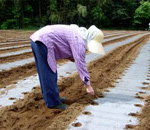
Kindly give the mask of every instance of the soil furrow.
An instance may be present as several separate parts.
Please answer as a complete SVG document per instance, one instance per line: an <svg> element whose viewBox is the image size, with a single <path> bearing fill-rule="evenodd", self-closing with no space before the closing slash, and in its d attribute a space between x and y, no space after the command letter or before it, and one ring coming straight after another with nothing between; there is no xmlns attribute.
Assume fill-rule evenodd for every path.
<svg viewBox="0 0 150 130"><path fill-rule="evenodd" d="M1 78L0 83L0 88L2 88L10 84L14 84L19 80L24 79L22 78L28 77L37 73L36 67L34 62L27 64L26 65L17 67L10 70L2 71L0 73L0 80ZM57 64L62 64L68 61L67 59L59 59L61 60L57 60Z"/></svg>
<svg viewBox="0 0 150 130"><path fill-rule="evenodd" d="M120 34L122 33L110 36L105 36L107 37L103 39L108 39L113 37L117 37L123 35L125 35L127 33L124 33ZM142 34L143 32L139 33L138 34L137 33L135 34L135 32L133 35L136 34L135 35L137 34L137 36L139 34ZM128 33L128 34L132 34L132 33Z"/></svg>
<svg viewBox="0 0 150 130"><path fill-rule="evenodd" d="M141 106L138 107L142 107L142 110L138 116L139 122L140 123L136 126L134 126L134 130L149 130L150 128L150 96L148 96L145 100L145 105L143 107ZM150 87L148 87L149 88L150 90Z"/></svg>
<svg viewBox="0 0 150 130"><path fill-rule="evenodd" d="M135 34L127 36L120 38L116 39L105 42L104 44L109 44L119 41L127 39L137 35L140 35L138 34ZM13 48L14 47L3 50L0 50L0 54L7 53L9 50L9 52L18 51L23 49L27 47L23 47ZM30 45L29 44L29 46L30 46Z"/></svg>
<svg viewBox="0 0 150 130"><path fill-rule="evenodd" d="M24 53L10 56L5 57L1 57L0 60L0 64L5 63L11 62L23 59L31 58L33 55L32 54L28 52L29 53ZM125 40L132 37L138 35L136 34L133 35L125 38L124 37L120 39L120 38L115 40L111 40L104 43L102 44L105 46L109 44L112 44L116 42Z"/></svg>
<svg viewBox="0 0 150 130"><path fill-rule="evenodd" d="M19 48L13 48L4 50L0 50L0 54L2 54L10 52L18 51L27 49L31 49L31 47L21 47Z"/></svg>
<svg viewBox="0 0 150 130"><path fill-rule="evenodd" d="M21 39L23 40L14 41L10 42L12 41L1 43L0 44L0 48L3 47L11 47L19 45L24 45L22 44L26 45L24 44L30 44L30 41L26 39L26 40ZM118 35L114 35L104 38L106 39L118 36L125 35L123 34L116 34Z"/></svg>
<svg viewBox="0 0 150 130"><path fill-rule="evenodd" d="M95 104L93 101L94 98L103 97L102 91L109 87L114 87L114 83L118 77L119 78L126 68L126 67L130 65L137 55L141 47L148 41L149 37L145 36L139 40L123 46L117 48L109 53L103 57L89 64L88 67L91 78L91 83L95 90L96 94L94 97L87 95L84 88L82 87L83 85L77 73L72 75L68 78L64 78L58 83L59 85L60 95L67 97L67 104L70 104L70 107L64 111L58 110L49 109L45 107L43 99L41 95L40 88L38 87L34 88L32 92L25 95L25 98L16 102L14 105L2 108L0 111L1 116L0 117L0 129L5 130L5 129L16 130L23 129L42 130L40 129L47 130L64 130L68 125L70 123L79 115L86 105L91 104Z"/></svg>
<svg viewBox="0 0 150 130"><path fill-rule="evenodd" d="M21 66L14 68L13 68L9 70L7 70L0 72L0 80L1 78L0 83L0 88L4 88L3 87L13 83L14 83L18 82L16 81L22 79L31 75L33 75L37 73L36 70L35 63L30 63L23 66ZM146 36L142 36L144 37L140 39L142 39ZM16 61L16 58L15 59Z"/></svg>
<svg viewBox="0 0 150 130"><path fill-rule="evenodd" d="M125 34L115 34L117 35L107 36L103 38L106 39L119 36L123 35Z"/></svg>
<svg viewBox="0 0 150 130"><path fill-rule="evenodd" d="M13 42L17 42L29 40L29 37L36 31L27 31L29 32L23 31L14 31L10 30L4 31L5 30L0 30L1 35L0 40L0 44ZM109 31L104 31L104 34L107 35L111 32L111 31L107 32ZM114 33L115 32L116 33L120 33L121 32L122 34L122 31L112 31ZM124 30L123 32L125 32Z"/></svg>
<svg viewBox="0 0 150 130"><path fill-rule="evenodd" d="M28 42L21 42L8 44L4 44L2 46L0 43L0 48L5 47L11 47L19 45L25 45L30 44L30 41L26 41Z"/></svg>
<svg viewBox="0 0 150 130"><path fill-rule="evenodd" d="M115 39L110 41L104 42L103 45L108 45L116 42L120 42L127 39L134 37L135 36L140 34L133 34L131 35L122 37L122 38Z"/></svg>
<svg viewBox="0 0 150 130"><path fill-rule="evenodd" d="M35 63L30 63L23 66L20 66L16 68L13 68L13 69L0 72L0 80L1 78L0 83L0 88L1 88L10 84L14 84L18 81L17 80L23 79L25 77L29 77L27 76L33 75L37 73L36 70L36 68Z"/></svg>
<svg viewBox="0 0 150 130"><path fill-rule="evenodd" d="M0 48L0 51L6 50L10 50L13 49L26 47L30 46L30 44L26 45L22 45L16 46L6 47Z"/></svg>
<svg viewBox="0 0 150 130"><path fill-rule="evenodd" d="M30 41L26 39L27 40L21 40L15 41L9 42L11 41L8 42L0 43L0 48L3 47L7 47L11 46L11 47L19 45L28 44L30 44ZM125 35L123 34L116 34L118 35L114 35L104 38L106 39L118 36ZM6 44L5 45L5 43L6 43Z"/></svg>
<svg viewBox="0 0 150 130"><path fill-rule="evenodd" d="M33 57L33 53L31 52L26 52L21 54L15 55L4 57L0 57L0 64L8 63L9 62L13 62L19 60L25 59Z"/></svg>
<svg viewBox="0 0 150 130"><path fill-rule="evenodd" d="M2 42L0 42L0 44L1 46L4 42L4 44L7 43L12 43L13 44L17 42L17 43L20 42L24 42L29 40L27 39L16 39L18 40L13 40Z"/></svg>

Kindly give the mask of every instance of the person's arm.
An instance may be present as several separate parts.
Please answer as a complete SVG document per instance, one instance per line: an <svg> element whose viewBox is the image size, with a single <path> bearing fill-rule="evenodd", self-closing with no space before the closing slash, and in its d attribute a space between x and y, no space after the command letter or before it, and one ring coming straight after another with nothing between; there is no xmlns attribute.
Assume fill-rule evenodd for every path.
<svg viewBox="0 0 150 130"><path fill-rule="evenodd" d="M79 75L84 84L84 87L86 87L87 94L88 93L92 95L94 95L94 91L91 85L90 84L90 78L89 74L87 70L85 58L85 52L86 50L84 46L82 45L84 44L77 43L73 43L72 45L71 43L71 48L73 56L77 69L79 73Z"/></svg>

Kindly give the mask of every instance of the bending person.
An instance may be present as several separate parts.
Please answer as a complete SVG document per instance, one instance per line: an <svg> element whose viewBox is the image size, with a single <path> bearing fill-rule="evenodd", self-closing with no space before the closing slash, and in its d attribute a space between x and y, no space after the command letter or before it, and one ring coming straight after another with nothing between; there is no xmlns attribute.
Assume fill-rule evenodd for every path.
<svg viewBox="0 0 150 130"><path fill-rule="evenodd" d="M82 27L80 28L76 25L48 25L40 29L33 34L32 34L30 38L31 40L31 47L34 55L40 82L42 94L46 105L49 108L61 109L65 109L69 106L65 104L62 103L66 100L65 97L60 98L57 83L57 69L56 60L59 59L67 59L74 60L81 79L83 83L86 88L87 93L94 95L94 91L92 86L90 84L90 78L89 74L87 70L85 59L86 51L86 49L91 52L93 53L104 54L104 50L101 44L104 36L101 30L99 30L96 26L92 26L87 30L86 28Z"/></svg>

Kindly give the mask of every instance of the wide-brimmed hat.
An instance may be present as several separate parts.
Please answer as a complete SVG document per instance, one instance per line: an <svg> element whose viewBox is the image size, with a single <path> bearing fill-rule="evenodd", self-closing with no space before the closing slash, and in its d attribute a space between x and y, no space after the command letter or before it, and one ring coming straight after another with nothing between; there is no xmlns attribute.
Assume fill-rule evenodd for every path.
<svg viewBox="0 0 150 130"><path fill-rule="evenodd" d="M72 26L72 27L77 29L82 37L85 39L87 44L86 45L88 51L93 53L97 53L102 55L106 54L105 53L104 49L102 45L102 41L104 37L104 36L103 32L94 25L92 25L88 28L90 29L86 29L85 27L79 27L79 26L75 24L71 24L70 26Z"/></svg>
<svg viewBox="0 0 150 130"><path fill-rule="evenodd" d="M104 49L102 45L102 41L104 37L104 35L100 29L99 31L97 31L94 37L95 38L93 38L87 42L87 50L93 53L95 53L99 54L104 55L105 53Z"/></svg>

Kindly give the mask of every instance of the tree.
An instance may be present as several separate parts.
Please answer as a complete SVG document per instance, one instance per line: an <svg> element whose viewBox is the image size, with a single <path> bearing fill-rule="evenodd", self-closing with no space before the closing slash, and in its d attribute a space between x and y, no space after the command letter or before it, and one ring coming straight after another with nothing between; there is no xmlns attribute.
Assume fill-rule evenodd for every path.
<svg viewBox="0 0 150 130"><path fill-rule="evenodd" d="M148 1L144 2L146 1L143 0L139 3L141 4L135 11L134 19L134 23L133 23L137 28L139 26L144 29L147 28L148 24L149 22L150 24L150 2Z"/></svg>
<svg viewBox="0 0 150 130"><path fill-rule="evenodd" d="M51 21L51 25L52 24L60 23L62 21L62 17L61 17L60 12L58 12L57 4L58 6L57 0L50 0L49 10L48 15L49 13L49 20Z"/></svg>
<svg viewBox="0 0 150 130"><path fill-rule="evenodd" d="M19 27L17 28L22 28L24 25L23 20L24 16L23 9L23 5L24 5L22 0L14 0L14 7L13 11L12 11L14 15L14 19L16 19L17 24Z"/></svg>
<svg viewBox="0 0 150 130"><path fill-rule="evenodd" d="M99 6L94 7L91 11L91 12L93 23L95 23L96 26L101 27L102 27L102 25L105 21L106 17L102 10Z"/></svg>
<svg viewBox="0 0 150 130"><path fill-rule="evenodd" d="M120 28L121 27L126 28L131 26L133 21L133 17L136 9L140 6L139 0L85 0L0 0L0 28L5 29L27 28L38 27L38 28L48 24L78 24L79 26L83 26L88 27L93 24L101 28L103 27L107 27L111 28L112 27L116 27ZM143 24L147 24L148 21L140 23L140 22L144 20L135 15L134 20L134 24L139 26L143 26ZM150 2L147 0L143 0L140 2L144 3L145 2ZM145 20L149 18L144 19Z"/></svg>
<svg viewBox="0 0 150 130"><path fill-rule="evenodd" d="M15 28L16 24L16 20L15 22L12 11L13 9L13 3L14 5L13 1L4 0L0 0L0 28L5 29L11 28ZM8 7L10 8L7 8Z"/></svg>
<svg viewBox="0 0 150 130"><path fill-rule="evenodd" d="M5 2L4 0L0 0L0 26L2 24L5 19L3 16L5 15L5 5L6 7Z"/></svg>

